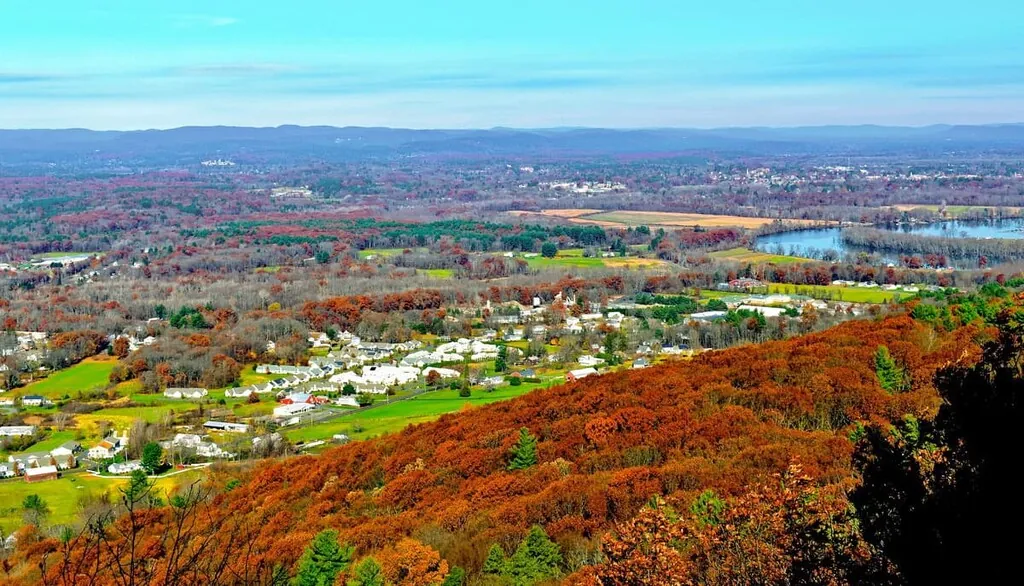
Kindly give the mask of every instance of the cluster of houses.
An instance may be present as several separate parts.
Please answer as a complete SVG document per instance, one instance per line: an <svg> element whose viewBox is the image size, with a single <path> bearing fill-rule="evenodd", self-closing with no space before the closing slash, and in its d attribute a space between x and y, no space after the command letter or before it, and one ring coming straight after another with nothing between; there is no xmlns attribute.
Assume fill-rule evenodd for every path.
<svg viewBox="0 0 1024 586"><path fill-rule="evenodd" d="M46 345L49 335L45 332L15 331L15 345L0 347L0 358L13 357L20 362L37 366L39 370L45 371L47 367L39 366L42 358L39 353ZM6 372L12 368L5 363L0 363L0 372ZM4 386L0 385L0 393L7 390Z"/></svg>
<svg viewBox="0 0 1024 586"><path fill-rule="evenodd" d="M225 392L226 397L247 398L252 394L263 395L271 394L282 395L289 391L316 384L316 381L330 376L338 370L341 366L328 362L311 364L311 366L274 365L265 364L257 365L256 372L260 374L282 375L268 382L230 389Z"/></svg>
<svg viewBox="0 0 1024 586"><path fill-rule="evenodd" d="M135 332L131 332L120 336L110 336L108 341L112 344L117 338L125 338L128 343L128 348L129 352L133 352L144 346L151 346L156 343L157 339L156 337L149 335L142 336L143 332L142 326L139 326ZM159 321L159 318L150 318L149 322Z"/></svg>
<svg viewBox="0 0 1024 586"><path fill-rule="evenodd" d="M492 360L498 357L499 347L488 342L496 337L496 332L492 331L477 338L471 339L465 338L443 343L432 351L422 350L413 352L402 359L401 364L407 366L421 368L426 365L462 362L467 357L474 361Z"/></svg>
<svg viewBox="0 0 1024 586"><path fill-rule="evenodd" d="M210 393L206 388L167 388L163 393L166 398L174 399L199 400L205 397Z"/></svg>
<svg viewBox="0 0 1024 586"><path fill-rule="evenodd" d="M0 478L8 478L21 475L28 483L57 477L60 471L74 468L78 466L76 456L82 452L82 447L77 441L69 441L47 452L29 452L9 455L6 463L0 463Z"/></svg>
<svg viewBox="0 0 1024 586"><path fill-rule="evenodd" d="M185 455L211 459L228 458L233 457L233 454L225 451L219 446L207 437L198 434L178 433L171 439L160 443L162 448L169 452L177 451L181 452Z"/></svg>

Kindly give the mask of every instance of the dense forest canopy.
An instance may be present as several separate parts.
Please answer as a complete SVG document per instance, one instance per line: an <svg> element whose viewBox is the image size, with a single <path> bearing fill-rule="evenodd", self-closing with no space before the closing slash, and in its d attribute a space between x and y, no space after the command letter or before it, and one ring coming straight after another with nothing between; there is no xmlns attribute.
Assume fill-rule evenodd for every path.
<svg viewBox="0 0 1024 586"><path fill-rule="evenodd" d="M981 347L996 338L994 329L972 325L949 331L906 317L847 323L824 333L708 354L690 362L676 362L644 371L615 374L537 392L503 404L454 415L386 437L333 449L318 457L300 457L214 476L206 499L171 501L170 506L132 506L129 514L102 527L85 527L62 542L27 526L20 534L12 580L63 582L87 566L96 584L121 583L125 570L114 558L139 560L131 570L137 582L190 583L272 583L275 572L294 567L315 535L325 529L337 530L339 542L354 547L353 559L388 559L398 541L434 551L446 565L472 576L502 576L503 564L484 569L494 545L511 557L535 525L558 546L560 560L549 569L558 576L611 584L648 562L635 558L632 523L663 524L697 510L694 524L663 528L700 543L724 543L715 520L774 515L790 506L794 515L780 531L794 540L775 544L780 560L805 547L821 560L847 559L832 569L837 584L889 572L880 552L856 533L842 538L800 533L823 520L853 532L855 524L840 507L855 479L855 449L866 430L885 430L895 423L933 420L942 405L935 372L951 368L968 368L982 356ZM680 557L676 575L700 583L732 583L718 570L738 561L715 549L677 549L668 536L663 545ZM878 363L878 348L884 348L905 383L887 390ZM536 440L536 464L512 467L520 459L524 431ZM817 583L820 574L787 565L776 578L804 576L793 583ZM196 509L181 543L170 530L189 506ZM751 486L773 486L772 475L783 475L787 492L750 493ZM182 570L178 551L192 552L198 576ZM697 553L714 566L695 564ZM744 567L742 574L770 569ZM792 495L813 493L818 501Z"/></svg>

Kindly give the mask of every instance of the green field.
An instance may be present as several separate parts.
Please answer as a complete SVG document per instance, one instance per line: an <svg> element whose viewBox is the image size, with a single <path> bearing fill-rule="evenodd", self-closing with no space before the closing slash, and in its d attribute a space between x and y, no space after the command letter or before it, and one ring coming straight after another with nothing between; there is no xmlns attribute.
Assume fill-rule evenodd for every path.
<svg viewBox="0 0 1024 586"><path fill-rule="evenodd" d="M117 363L115 360L90 358L83 361L66 369L55 372L45 379L27 385L17 392L18 396L31 395L40 395L53 399L62 397L66 394L73 396L79 391L85 391L105 387L109 382L109 374Z"/></svg>
<svg viewBox="0 0 1024 586"><path fill-rule="evenodd" d="M803 262L809 261L806 259L783 255L777 255L760 252L741 247L725 250L712 252L709 256L719 260L725 260L746 263L768 263L781 264Z"/></svg>
<svg viewBox="0 0 1024 586"><path fill-rule="evenodd" d="M1012 214L1020 214L1024 209L1020 207L997 206L949 205L946 208L947 215L954 218L970 212L1003 210ZM923 210L938 213L942 207L936 204L898 204L889 207L898 211L904 211Z"/></svg>
<svg viewBox="0 0 1024 586"><path fill-rule="evenodd" d="M50 252L34 255L34 258L45 259L57 259L69 257L89 256L102 255L102 252L95 251L91 252Z"/></svg>
<svg viewBox="0 0 1024 586"><path fill-rule="evenodd" d="M384 258L400 255L404 252L405 248L382 248L378 249L367 249L359 251L358 255L360 259L366 259L371 256L375 257ZM413 252L425 251L425 248L412 248Z"/></svg>
<svg viewBox="0 0 1024 586"><path fill-rule="evenodd" d="M330 421L289 431L285 435L293 442L329 439L335 434L343 433L354 439L364 439L401 430L408 425L432 421L444 414L459 411L465 408L478 406L514 398L556 381L552 379L545 383L525 383L518 387L504 386L489 392L474 389L471 396L467 398L459 397L457 391L447 390L435 391L380 407L362 411Z"/></svg>
<svg viewBox="0 0 1024 586"><path fill-rule="evenodd" d="M64 443L75 439L75 431L52 431L47 438L31 446L28 450L30 452L48 452L58 447Z"/></svg>
<svg viewBox="0 0 1024 586"><path fill-rule="evenodd" d="M102 420L108 417L111 421L127 419L141 419L148 422L157 422L172 411L179 412L194 410L198 407L192 402L179 399L176 403L156 404L141 406L108 408L99 410L88 415L95 420Z"/></svg>
<svg viewBox="0 0 1024 586"><path fill-rule="evenodd" d="M880 304L888 303L912 297L914 294L891 291L886 291L875 288L841 287L837 286L814 286L802 285L770 284L768 288L769 293L777 294L800 295L825 300L859 303Z"/></svg>
<svg viewBox="0 0 1024 586"><path fill-rule="evenodd" d="M451 269L421 269L416 272L422 273L432 278L441 279L451 279L454 275L454 271Z"/></svg>
<svg viewBox="0 0 1024 586"><path fill-rule="evenodd" d="M668 266L667 262L660 260L635 257L583 257L583 249L567 249L559 251L553 259L540 256L525 259L529 266L534 269L551 268L571 268L594 269L602 268L643 269L658 268Z"/></svg>
<svg viewBox="0 0 1024 586"><path fill-rule="evenodd" d="M260 384L280 378L280 375L256 373L251 367L247 366L240 374L239 386L247 386L255 384Z"/></svg>
<svg viewBox="0 0 1024 586"><path fill-rule="evenodd" d="M112 493L119 487L126 485L127 480L100 478L77 471L72 473L66 473L61 479L28 484L19 478L0 481L0 528L7 534L19 528L23 524L21 504L25 497L32 494L37 494L45 501L51 512L47 520L51 524L65 524L73 521L78 509L78 504L83 497L90 494ZM161 496L184 483L193 481L201 476L202 470L196 470L157 480L155 489Z"/></svg>
<svg viewBox="0 0 1024 586"><path fill-rule="evenodd" d="M564 256L560 254L553 258L548 258L540 256L525 259L529 266L534 269L567 267L592 269L597 268L605 268L606 264L604 258L588 258L580 256Z"/></svg>
<svg viewBox="0 0 1024 586"><path fill-rule="evenodd" d="M734 298L743 298L744 294L730 291L723 291L708 289L700 289L700 299L724 299L733 297Z"/></svg>

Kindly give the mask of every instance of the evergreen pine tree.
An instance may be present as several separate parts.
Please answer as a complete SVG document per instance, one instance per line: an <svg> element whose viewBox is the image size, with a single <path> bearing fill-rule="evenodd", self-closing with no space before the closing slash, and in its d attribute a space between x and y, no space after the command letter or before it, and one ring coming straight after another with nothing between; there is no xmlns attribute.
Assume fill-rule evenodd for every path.
<svg viewBox="0 0 1024 586"><path fill-rule="evenodd" d="M504 346L500 346L497 357L495 361L495 372L505 372L507 369L507 348Z"/></svg>
<svg viewBox="0 0 1024 586"><path fill-rule="evenodd" d="M891 356L886 346L879 346L877 350L874 358L876 374L883 389L891 393L898 392L904 390L905 375L903 371Z"/></svg>
<svg viewBox="0 0 1024 586"><path fill-rule="evenodd" d="M163 450L158 442L149 442L143 447L141 463L148 474L153 474L162 467Z"/></svg>
<svg viewBox="0 0 1024 586"><path fill-rule="evenodd" d="M338 543L338 532L334 530L324 530L317 534L307 547L298 563L298 571L293 582L293 586L333 586L339 573L346 569L350 563L354 548L348 545L343 546Z"/></svg>
<svg viewBox="0 0 1024 586"><path fill-rule="evenodd" d="M465 582L465 571L460 567L456 566L452 567L441 586L463 586Z"/></svg>
<svg viewBox="0 0 1024 586"><path fill-rule="evenodd" d="M517 584L529 584L560 576L562 557L559 546L550 539L542 527L535 525L530 530L526 537L509 560L506 567L506 576L510 578Z"/></svg>
<svg viewBox="0 0 1024 586"><path fill-rule="evenodd" d="M500 575L504 574L507 560L504 552L498 544L493 544L490 549L487 557L483 565L482 570L483 574Z"/></svg>
<svg viewBox="0 0 1024 586"><path fill-rule="evenodd" d="M537 464L537 439L524 426L519 433L519 438L516 444L511 448L512 459L508 466L508 470L521 470L529 468Z"/></svg>
<svg viewBox="0 0 1024 586"><path fill-rule="evenodd" d="M354 577L347 582L347 586L384 586L385 582L381 567L375 559L371 557L367 557L354 568Z"/></svg>
<svg viewBox="0 0 1024 586"><path fill-rule="evenodd" d="M133 505L142 501L149 495L152 486L147 477L145 471L138 469L131 473L128 486L124 489L120 489L125 499Z"/></svg>

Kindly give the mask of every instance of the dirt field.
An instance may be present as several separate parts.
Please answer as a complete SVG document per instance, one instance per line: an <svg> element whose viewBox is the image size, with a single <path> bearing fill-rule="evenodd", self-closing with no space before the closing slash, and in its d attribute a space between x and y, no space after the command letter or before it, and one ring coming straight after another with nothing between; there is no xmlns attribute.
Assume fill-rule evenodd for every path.
<svg viewBox="0 0 1024 586"><path fill-rule="evenodd" d="M771 263L782 264L809 261L809 259L780 255L775 255L751 250L746 248L739 247L731 249L713 252L709 256L718 259L749 263Z"/></svg>
<svg viewBox="0 0 1024 586"><path fill-rule="evenodd" d="M539 215L551 217L566 218L575 218L581 216L592 214L601 213L603 210L593 209L552 209L540 212L520 211L513 211L508 213L517 216L522 216Z"/></svg>
<svg viewBox="0 0 1024 586"><path fill-rule="evenodd" d="M518 217L542 216L565 219L573 223L580 224L595 225L607 228L621 228L644 225L669 229L699 226L707 228L722 227L736 227L754 230L773 221L769 218L689 213L639 211L606 211L591 209L552 209L539 212L515 211L509 213ZM813 223L806 220L785 220L792 223Z"/></svg>

